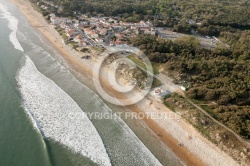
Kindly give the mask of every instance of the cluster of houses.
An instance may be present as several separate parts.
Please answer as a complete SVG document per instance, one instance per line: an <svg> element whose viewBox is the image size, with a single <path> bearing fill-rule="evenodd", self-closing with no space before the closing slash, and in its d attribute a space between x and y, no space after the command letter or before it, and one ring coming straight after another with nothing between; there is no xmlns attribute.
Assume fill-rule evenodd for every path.
<svg viewBox="0 0 250 166"><path fill-rule="evenodd" d="M76 15L76 19L71 19L64 17L58 17L53 14L50 14L50 20L52 25L59 26L65 30L65 33L69 39L79 43L79 46L86 45L100 44L113 46L116 45L127 45L127 39L131 37L142 33L155 35L156 33L155 29L151 23L145 21L141 21L137 23L131 23L119 21L117 18L105 17L89 17L83 14Z"/></svg>
<svg viewBox="0 0 250 166"><path fill-rule="evenodd" d="M124 22L120 21L117 17L105 17L101 16L101 14L97 17L89 17L86 15L79 12L73 11L74 18L72 19L65 17L58 17L52 13L50 15L50 19L51 23L57 27L63 28L68 41L69 40L79 44L77 46L95 45L108 45L112 46L121 45L126 45L129 38L143 33L146 34L156 35L156 31L160 37L164 38L168 37L169 38L175 38L179 37L174 34L168 36L164 33L160 33L159 29L155 28L149 21L141 21L137 23ZM42 0L42 6L39 1L37 4L41 9L49 11L48 8L53 8L58 12L63 10L63 7L59 5L54 5L52 1ZM187 19L186 22L192 25L199 25L202 23L198 20ZM206 36L205 38L211 39L211 44L220 42L218 38ZM227 44L226 47L230 47ZM39 0L32 0L37 1Z"/></svg>

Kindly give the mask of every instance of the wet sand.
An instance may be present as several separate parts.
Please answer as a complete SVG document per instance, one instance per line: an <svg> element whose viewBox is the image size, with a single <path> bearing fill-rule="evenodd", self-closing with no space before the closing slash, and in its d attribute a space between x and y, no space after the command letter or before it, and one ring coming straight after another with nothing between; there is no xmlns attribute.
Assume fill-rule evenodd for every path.
<svg viewBox="0 0 250 166"><path fill-rule="evenodd" d="M12 0L26 17L29 21L30 25L40 32L45 39L53 46L68 63L70 63L74 70L78 72L83 75L90 75L94 77L100 77L92 74L92 69L94 65L94 60L82 60L79 56L71 55L76 53L70 50L69 51L69 46L65 46L62 39L59 35L53 28L53 26L48 24L44 19L41 14L35 11L27 1L19 0ZM199 145L202 147L193 147L189 148L185 147L185 142L183 148L178 145L179 142L178 137L174 137L170 130L168 132L168 128L164 126L164 120L160 121L161 120L157 121L153 119L145 118L143 120L148 127L152 130L163 143L173 151L175 155L181 159L185 164L190 165L195 165L200 166L205 165L209 165L217 160L216 155L220 159L224 160L224 158L231 162L231 158L224 154L221 157L216 154L209 154L204 156L199 149L203 150L202 149L203 145ZM163 105L163 104L156 101L150 101L154 104L147 104L151 99L145 98L137 104L131 105L125 108L131 111L138 113L144 113L149 109L152 111L174 113ZM182 119L181 119L176 123L183 129L189 133L192 133L192 136L198 139L203 141L204 144L212 150L214 149L218 154L223 153L211 143L200 135L194 128ZM112 87L107 80L105 76L100 76L103 85L105 90L112 95L120 99L125 99L128 97L122 93L116 92ZM226 166L227 161L221 165L225 164ZM198 152L196 153L190 152L192 151Z"/></svg>

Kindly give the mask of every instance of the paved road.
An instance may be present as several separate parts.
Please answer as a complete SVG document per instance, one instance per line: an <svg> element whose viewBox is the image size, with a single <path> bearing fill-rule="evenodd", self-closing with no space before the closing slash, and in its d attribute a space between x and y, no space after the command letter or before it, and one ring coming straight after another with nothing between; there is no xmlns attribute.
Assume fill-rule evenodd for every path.
<svg viewBox="0 0 250 166"><path fill-rule="evenodd" d="M161 36L163 37L161 38L168 39L173 40L173 41L177 39L178 38L186 36L193 36L197 38L200 42L201 46L205 47L206 48L212 49L217 47L216 43L211 37L211 39L199 36L183 34L181 33L172 32L172 31L160 28L156 28L156 30L160 37Z"/></svg>
<svg viewBox="0 0 250 166"><path fill-rule="evenodd" d="M106 43L105 41L106 45L110 45L110 43L111 37L115 34L113 32L109 32L107 38L106 39Z"/></svg>
<svg viewBox="0 0 250 166"><path fill-rule="evenodd" d="M78 28L79 27L74 27L74 29L80 33L83 37L87 39L87 40L90 44L92 46L96 45L95 41L94 40L89 38L85 33L85 32Z"/></svg>
<svg viewBox="0 0 250 166"><path fill-rule="evenodd" d="M233 131L229 128L220 122L215 119L203 109L192 101L186 97L185 93L181 88L181 86L173 83L173 79L161 73L160 74L153 76L156 78L161 81L163 90L167 90L171 92L171 93L175 92L182 96L191 104L202 112L209 117L216 123L224 128L230 132L242 143L247 147L250 147L250 142L244 139L238 134ZM136 54L141 53L139 49L134 47L126 46L122 46L118 47L110 47L108 48L114 52L123 50L132 52ZM139 66L136 66L139 68L144 71L145 71L145 69Z"/></svg>

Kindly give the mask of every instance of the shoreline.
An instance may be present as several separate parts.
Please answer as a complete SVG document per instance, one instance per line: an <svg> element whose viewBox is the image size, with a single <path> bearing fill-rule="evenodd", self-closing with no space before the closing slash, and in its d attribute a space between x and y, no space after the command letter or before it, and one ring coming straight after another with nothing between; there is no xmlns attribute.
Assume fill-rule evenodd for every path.
<svg viewBox="0 0 250 166"><path fill-rule="evenodd" d="M51 30L52 26L47 23L40 13L39 13L33 9L29 2L22 1L22 5L19 0L11 0L20 10L27 19L30 25L35 29L40 32L45 39L51 44L54 49L62 55L63 59L70 63L74 70L83 75L88 75L92 76L92 69L94 62L92 61L88 61L84 62L79 60L79 57L72 56L72 51L67 50L67 46L62 45L62 38L59 38L57 34ZM165 128L163 122L158 122L152 119L143 119L148 128L154 132L161 141L163 143L182 161L188 165L208 165L208 161L204 162L204 159L197 156L197 154L192 153L188 148L184 147L179 147L178 145L179 141ZM150 110L160 106L161 110L153 109L158 112L164 111L173 112L166 108L162 108L161 104L154 101L152 106L147 103L149 99L144 99L137 104L125 107L131 111L138 113L144 113L148 110L144 106L148 106ZM191 134L209 144L208 148L214 148L214 146L206 140L190 125L186 123L182 120L183 121L177 123L187 131L193 133ZM120 93L116 93L110 84L108 84L104 77L101 77L102 82L104 83L105 89L109 91L113 95L121 99L126 97L125 95ZM211 163L213 159L211 156Z"/></svg>

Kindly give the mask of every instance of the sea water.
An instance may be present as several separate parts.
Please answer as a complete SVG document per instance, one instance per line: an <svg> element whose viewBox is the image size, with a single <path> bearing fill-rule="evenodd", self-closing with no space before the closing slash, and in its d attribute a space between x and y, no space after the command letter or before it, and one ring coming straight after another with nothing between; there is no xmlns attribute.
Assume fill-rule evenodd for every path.
<svg viewBox="0 0 250 166"><path fill-rule="evenodd" d="M105 104L100 97L93 92L90 88L83 84L88 78L82 80L76 79L77 74L70 69L70 65L65 62L57 52L51 48L35 29L29 26L28 22L15 6L9 2L4 0L0 0L0 93L0 165L18 165L23 166L32 165L39 165L43 166L50 165L66 166L73 165L133 165L141 166L148 165L181 165L179 160L155 138L151 135L150 131L144 128L140 123L119 118L111 119L89 119L86 115L92 113L107 113L109 114L123 110L114 106ZM72 118L72 114L75 114L82 118Z"/></svg>

